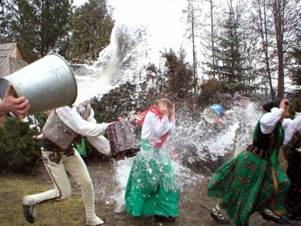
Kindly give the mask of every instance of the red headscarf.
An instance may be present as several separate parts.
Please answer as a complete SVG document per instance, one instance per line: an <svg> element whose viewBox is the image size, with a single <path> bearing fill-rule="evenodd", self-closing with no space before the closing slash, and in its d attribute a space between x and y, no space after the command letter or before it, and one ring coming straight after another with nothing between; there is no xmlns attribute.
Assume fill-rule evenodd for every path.
<svg viewBox="0 0 301 226"><path fill-rule="evenodd" d="M158 117L160 118L160 121L163 117L163 116L158 107L154 105L151 105L149 108L141 113L141 118L138 122L138 124L142 126L144 122L145 117L146 115L149 111L153 113ZM162 135L158 141L156 141L152 144L154 148L158 148L162 147L162 146L166 141L168 137L168 132L163 135Z"/></svg>

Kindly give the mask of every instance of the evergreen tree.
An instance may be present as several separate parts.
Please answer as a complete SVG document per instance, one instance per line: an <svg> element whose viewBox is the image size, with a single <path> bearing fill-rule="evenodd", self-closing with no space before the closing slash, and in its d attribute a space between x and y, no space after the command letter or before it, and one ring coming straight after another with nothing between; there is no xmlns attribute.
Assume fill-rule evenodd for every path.
<svg viewBox="0 0 301 226"><path fill-rule="evenodd" d="M193 84L194 86L193 70L191 66L187 63L185 61L185 55L183 50L182 49L178 57L171 49L168 53L163 54L163 56L166 60L166 61L165 65L167 69L166 73L167 81L167 92L172 95L174 95L179 98L183 98L188 96L188 94L192 92Z"/></svg>
<svg viewBox="0 0 301 226"><path fill-rule="evenodd" d="M17 172L19 173L30 172L36 164L40 158L40 154L39 147L36 141L32 137L37 134L37 131L30 129L27 123L25 123L17 119L10 117L6 117L4 125L0 129L0 173L5 172Z"/></svg>
<svg viewBox="0 0 301 226"><path fill-rule="evenodd" d="M298 86L301 86L301 45L298 49L297 47L293 53L293 56L296 62L296 64L295 64L293 69L292 70L292 79L294 84Z"/></svg>
<svg viewBox="0 0 301 226"><path fill-rule="evenodd" d="M106 0L90 0L80 7L76 9L72 19L72 34L69 43L67 54L68 58L80 63L87 61L95 60L98 56L98 54L102 49L108 45L110 40L110 36L113 26L113 21L109 9L107 5Z"/></svg>
<svg viewBox="0 0 301 226"><path fill-rule="evenodd" d="M250 65L245 65L245 58L242 53L243 45L243 34L240 28L240 16L237 12L235 15L231 0L229 6L229 11L225 12L226 15L224 20L222 21L216 38L216 42L213 50L214 54L215 61L210 60L205 63L207 67L206 73L211 77L216 77L211 73L215 73L220 81L224 83L224 91L232 93L243 89L247 84L246 75L246 71L249 69Z"/></svg>
<svg viewBox="0 0 301 226"><path fill-rule="evenodd" d="M59 45L60 41L65 38L69 31L69 22L72 12L72 0L29 0L31 1L23 0L13 0L8 3L5 10L6 18L4 21L6 28L10 30L7 33L9 37L6 37L11 41L17 41L25 52L27 53L26 57L28 61L34 60L35 56L29 53L35 53L37 57L41 57L47 54L51 50Z"/></svg>

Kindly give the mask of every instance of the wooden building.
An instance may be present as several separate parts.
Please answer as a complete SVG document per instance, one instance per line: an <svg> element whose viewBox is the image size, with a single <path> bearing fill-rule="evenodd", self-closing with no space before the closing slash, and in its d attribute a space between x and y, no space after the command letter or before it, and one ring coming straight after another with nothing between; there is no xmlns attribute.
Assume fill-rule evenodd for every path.
<svg viewBox="0 0 301 226"><path fill-rule="evenodd" d="M25 62L19 49L17 43L2 43L4 44L0 44L0 78L10 74L22 68L27 65L27 62Z"/></svg>

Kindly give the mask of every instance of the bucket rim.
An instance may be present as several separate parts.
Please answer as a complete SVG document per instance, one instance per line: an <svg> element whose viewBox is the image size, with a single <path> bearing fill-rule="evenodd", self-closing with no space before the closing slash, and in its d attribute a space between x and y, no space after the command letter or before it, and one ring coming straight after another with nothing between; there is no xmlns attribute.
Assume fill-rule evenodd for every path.
<svg viewBox="0 0 301 226"><path fill-rule="evenodd" d="M51 56L49 55L54 55L56 56L65 62L65 63L68 67L72 75L74 83L75 83L76 90L76 94L74 100L73 100L71 105L75 103L73 102L75 102L78 95L78 89L76 79L74 74L69 64L69 63L64 57L57 53L50 53L47 55Z"/></svg>

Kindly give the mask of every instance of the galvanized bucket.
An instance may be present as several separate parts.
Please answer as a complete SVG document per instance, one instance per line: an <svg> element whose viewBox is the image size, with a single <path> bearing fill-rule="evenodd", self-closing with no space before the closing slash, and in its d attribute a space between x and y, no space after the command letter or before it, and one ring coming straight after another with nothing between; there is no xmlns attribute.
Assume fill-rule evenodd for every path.
<svg viewBox="0 0 301 226"><path fill-rule="evenodd" d="M25 96L29 101L31 106L29 112L30 113L41 112L59 107L73 104L77 96L77 87L76 80L71 69L68 64L64 59L64 58L57 54L50 54L14 73L0 79L0 96L3 98L5 91L10 83L15 90L16 96Z"/></svg>

